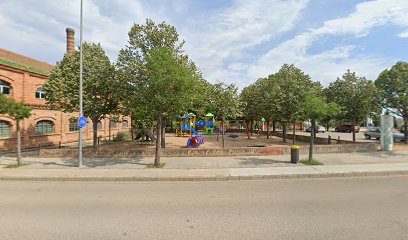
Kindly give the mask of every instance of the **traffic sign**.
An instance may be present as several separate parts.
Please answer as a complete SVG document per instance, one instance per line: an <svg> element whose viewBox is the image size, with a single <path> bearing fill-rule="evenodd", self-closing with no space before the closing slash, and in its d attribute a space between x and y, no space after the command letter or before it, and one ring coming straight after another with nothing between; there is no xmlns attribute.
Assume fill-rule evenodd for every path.
<svg viewBox="0 0 408 240"><path fill-rule="evenodd" d="M87 119L83 116L81 116L78 120L78 126L81 128L85 127L87 124Z"/></svg>

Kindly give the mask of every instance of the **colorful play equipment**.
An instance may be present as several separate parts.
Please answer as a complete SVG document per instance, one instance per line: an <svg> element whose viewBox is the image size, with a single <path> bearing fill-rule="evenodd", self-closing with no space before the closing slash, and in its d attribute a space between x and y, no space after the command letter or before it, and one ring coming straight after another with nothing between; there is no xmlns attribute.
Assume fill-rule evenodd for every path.
<svg viewBox="0 0 408 240"><path fill-rule="evenodd" d="M187 142L187 147L192 148L196 148L200 146L200 145L204 143L204 136L196 131L195 131L193 127L191 130L193 134L197 135L189 138Z"/></svg>
<svg viewBox="0 0 408 240"><path fill-rule="evenodd" d="M177 131L176 129L176 135L179 136L188 136L188 135L192 136L192 129L194 129L194 125L196 124L196 115L193 113L189 113L181 117L180 118L180 131Z"/></svg>
<svg viewBox="0 0 408 240"><path fill-rule="evenodd" d="M206 117L205 127L206 127L205 129L205 133L209 135L213 134L214 132L214 128L216 127L215 124L215 118L213 114L212 113L208 113L204 116Z"/></svg>

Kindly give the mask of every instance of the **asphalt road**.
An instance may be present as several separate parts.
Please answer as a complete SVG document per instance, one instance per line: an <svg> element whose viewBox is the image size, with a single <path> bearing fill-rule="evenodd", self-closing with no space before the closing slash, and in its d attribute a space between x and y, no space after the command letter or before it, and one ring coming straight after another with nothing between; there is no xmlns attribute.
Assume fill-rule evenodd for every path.
<svg viewBox="0 0 408 240"><path fill-rule="evenodd" d="M380 177L376 178L321 179L265 181L225 182L136 183L80 182L0 182L0 239L12 240L17 239L43 240L70 239L211 239L315 239L408 239L408 177Z"/></svg>

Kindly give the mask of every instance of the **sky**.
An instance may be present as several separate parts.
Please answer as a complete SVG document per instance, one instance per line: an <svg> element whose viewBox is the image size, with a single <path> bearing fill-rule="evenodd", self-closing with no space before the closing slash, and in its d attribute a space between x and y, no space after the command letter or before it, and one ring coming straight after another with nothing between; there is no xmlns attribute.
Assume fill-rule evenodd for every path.
<svg viewBox="0 0 408 240"><path fill-rule="evenodd" d="M339 77L348 69L370 80L375 80L380 72L390 67L398 61L408 61L408 0L203 0L84 0L84 25L83 40L89 42L100 42L111 60L115 62L120 49L126 46L128 39L127 34L133 24L142 24L149 18L156 22L165 22L176 27L180 37L186 41L184 50L198 66L207 80L212 83L222 82L235 84L241 89L261 78L277 72L284 63L293 64L310 76L313 81L319 81L325 86ZM0 0L0 28L2 32L0 39L0 47L30 57L53 64L62 59L66 49L66 37L65 28L69 27L75 29L76 44L79 45L79 20L80 0Z"/></svg>

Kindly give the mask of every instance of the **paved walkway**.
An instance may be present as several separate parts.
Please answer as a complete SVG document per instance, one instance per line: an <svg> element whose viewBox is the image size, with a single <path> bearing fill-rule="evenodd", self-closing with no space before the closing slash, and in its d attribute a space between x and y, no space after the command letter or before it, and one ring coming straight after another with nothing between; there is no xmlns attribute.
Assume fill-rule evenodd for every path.
<svg viewBox="0 0 408 240"><path fill-rule="evenodd" d="M295 165L290 163L290 155L283 155L279 156L257 156L227 157L185 157L181 158L173 157L163 157L161 161L166 163L165 169L211 169L234 168L253 168L276 167L294 167ZM364 164L385 163L408 163L408 151L396 151L387 153L381 152L342 153L322 154L315 154L314 158L326 165ZM149 157L144 158L102 159L84 159L84 168L110 169L124 169L145 168L148 164L153 162L155 158ZM78 159L62 158L40 158L26 157L23 161L31 164L23 167L25 169L63 169L76 167L78 163ZM15 163L15 158L11 157L0 157L0 168L6 165ZM307 155L302 155L299 159L307 159Z"/></svg>
<svg viewBox="0 0 408 240"><path fill-rule="evenodd" d="M165 169L152 169L146 168L147 164L153 162L153 158L127 159L85 159L85 166L80 169L76 167L77 159L53 159L25 158L24 161L31 164L17 169L0 168L0 180L57 180L80 181L84 180L109 181L178 181L191 180L204 181L227 180L262 179L288 178L333 177L356 176L399 175L408 175L408 152L392 152L388 153L374 152L369 153L327 154L317 154L316 158L324 164L320 166L305 166L301 164L294 165L289 162L290 156L248 157L231 157L165 158L161 160L166 163ZM0 162L3 166L15 162L15 158L1 157ZM300 158L306 159L306 155Z"/></svg>

